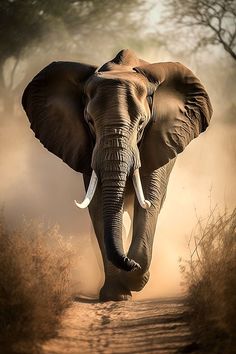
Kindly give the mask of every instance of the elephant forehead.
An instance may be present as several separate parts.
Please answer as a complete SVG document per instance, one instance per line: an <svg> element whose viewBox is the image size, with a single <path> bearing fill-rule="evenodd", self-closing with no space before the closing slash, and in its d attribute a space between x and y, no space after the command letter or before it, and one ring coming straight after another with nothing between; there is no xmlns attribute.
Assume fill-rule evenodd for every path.
<svg viewBox="0 0 236 354"><path fill-rule="evenodd" d="M85 88L85 92L91 97L100 89L107 89L108 86L111 90L122 89L126 89L136 94L141 96L146 94L148 90L148 82L143 76L138 73L134 72L127 72L112 71L108 72L98 72L93 75L89 80ZM109 94L109 91L106 92Z"/></svg>
<svg viewBox="0 0 236 354"><path fill-rule="evenodd" d="M134 85L138 87L141 87L145 89L148 85L149 83L147 79L141 74L136 72L137 71L131 70L133 71L126 71L128 72L120 71L114 71L98 72L93 75L97 77L98 77L102 80L112 80L126 83L127 84Z"/></svg>

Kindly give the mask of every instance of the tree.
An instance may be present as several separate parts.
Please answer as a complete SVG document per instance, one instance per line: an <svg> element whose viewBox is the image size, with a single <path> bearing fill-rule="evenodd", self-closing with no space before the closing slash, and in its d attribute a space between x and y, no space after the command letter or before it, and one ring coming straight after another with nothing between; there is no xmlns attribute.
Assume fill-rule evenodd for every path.
<svg viewBox="0 0 236 354"><path fill-rule="evenodd" d="M68 52L74 53L80 50L85 58L85 52L92 51L98 56L99 52L96 46L96 39L103 37L108 37L113 46L117 38L125 37L132 27L134 34L138 29L139 23L143 14L143 2L140 0L125 0L121 2L114 0L60 0L56 1L52 0L1 0L0 5L0 93L2 100L5 105L4 109L12 107L12 100L19 88L14 85L14 79L17 68L22 57L27 55L27 50L33 47L37 52L35 58L41 49L45 56L49 50L52 52L56 50L62 53ZM9 79L7 83L4 77L4 68L10 57L13 64L8 67L9 75ZM28 71L33 66L31 62L28 67ZM43 44L48 42L47 50ZM50 35L53 39L49 41Z"/></svg>
<svg viewBox="0 0 236 354"><path fill-rule="evenodd" d="M161 21L166 25L169 23L173 34L173 30L180 36L179 32L184 31L185 41L187 41L188 35L191 36L191 43L193 51L197 48L211 44L212 45L221 45L228 54L236 61L236 0L166 0L164 4L164 19Z"/></svg>

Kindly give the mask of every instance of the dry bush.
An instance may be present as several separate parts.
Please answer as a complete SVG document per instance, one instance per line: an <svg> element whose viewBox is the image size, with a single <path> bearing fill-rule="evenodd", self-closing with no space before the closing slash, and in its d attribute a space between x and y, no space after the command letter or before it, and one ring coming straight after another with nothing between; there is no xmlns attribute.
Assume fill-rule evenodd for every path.
<svg viewBox="0 0 236 354"><path fill-rule="evenodd" d="M65 308L69 305L70 299L70 266L72 253L69 243L64 241L58 230L58 227L53 227L46 229L45 225L31 221L31 222L24 221L22 226L13 231L9 231L5 225L3 216L0 221L0 343L1 347L0 352L5 353L34 353L39 351L39 345L41 341L46 339L55 334L60 316Z"/></svg>
<svg viewBox="0 0 236 354"><path fill-rule="evenodd" d="M192 235L189 243L190 253L190 260L182 267L188 289L188 301L193 311L192 321L193 329L197 337L203 345L203 349L208 353L232 354L236 347L235 333L236 323L236 218L236 209L232 212L217 213L212 210L207 220L199 220L196 229Z"/></svg>

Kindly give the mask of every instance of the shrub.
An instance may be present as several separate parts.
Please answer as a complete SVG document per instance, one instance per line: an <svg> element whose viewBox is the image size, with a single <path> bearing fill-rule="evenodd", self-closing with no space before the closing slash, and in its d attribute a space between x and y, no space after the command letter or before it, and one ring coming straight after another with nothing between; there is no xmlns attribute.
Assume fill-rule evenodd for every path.
<svg viewBox="0 0 236 354"><path fill-rule="evenodd" d="M2 217L0 221L0 343L3 353L33 353L38 351L40 342L54 335L57 327L60 316L65 308L69 305L70 299L70 266L72 253L69 243L64 241L60 234L57 226L46 229L45 225L31 221L29 222L23 221L22 226L12 231L8 230Z"/></svg>
<svg viewBox="0 0 236 354"><path fill-rule="evenodd" d="M206 222L199 220L197 227L190 240L190 260L182 267L188 289L188 302L193 310L192 319L192 324L193 330L205 349L206 353L233 354L236 343L235 339L236 317L236 213L236 209L232 212L217 213L212 211Z"/></svg>

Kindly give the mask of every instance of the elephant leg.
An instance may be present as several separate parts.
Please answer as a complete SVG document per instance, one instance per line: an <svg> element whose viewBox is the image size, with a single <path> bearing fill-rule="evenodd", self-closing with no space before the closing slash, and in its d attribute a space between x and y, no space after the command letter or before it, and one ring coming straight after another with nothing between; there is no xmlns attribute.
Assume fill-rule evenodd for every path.
<svg viewBox="0 0 236 354"><path fill-rule="evenodd" d="M167 186L170 173L173 167L175 161L172 160L171 162L155 171L151 174L147 176L141 175L142 182L145 198L151 202L151 207L148 209L141 208L136 198L134 206L133 235L132 242L129 249L128 257L134 259L141 265L141 269L134 272L128 273L123 272L122 278L125 285L129 287L130 290L135 291L139 291L147 284L149 277L149 268L151 263L153 243L157 220L161 208L166 195Z"/></svg>
<svg viewBox="0 0 236 354"><path fill-rule="evenodd" d="M100 187L98 183L95 194L89 206L89 212L92 222L98 243L101 253L104 267L105 279L104 283L101 289L100 288L99 299L102 301L111 301L109 300L118 301L127 300L131 297L131 293L129 289L120 281L120 270L117 268L107 259L104 242L104 227L102 205L102 195ZM90 175L84 174L83 176L84 180L84 184L86 189L87 190L90 179Z"/></svg>

